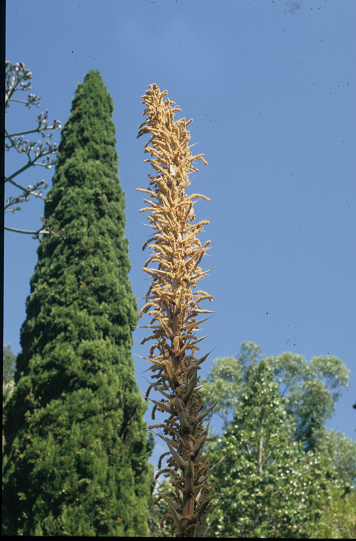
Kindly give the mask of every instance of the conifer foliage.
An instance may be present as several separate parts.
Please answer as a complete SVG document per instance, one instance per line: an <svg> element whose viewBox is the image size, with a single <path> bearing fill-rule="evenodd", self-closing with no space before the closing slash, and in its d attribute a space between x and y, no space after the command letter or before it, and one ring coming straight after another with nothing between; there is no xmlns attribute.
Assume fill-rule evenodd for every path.
<svg viewBox="0 0 356 541"><path fill-rule="evenodd" d="M27 300L27 316L21 331L22 354L18 355L14 394L9 403L5 432L6 442L3 469L3 535L102 535L133 536L147 533L147 514L153 500L148 480L153 471L148 462L153 446L152 436L147 440L147 428L143 418L146 407L134 378L134 366L130 351L133 342L132 331L138 320L136 301L129 280L128 240L124 239L125 217L125 196L119 182L115 144L115 126L111 120L113 102L98 72L90 71L76 90L70 116L63 129L53 187L45 206L45 219L60 226L61 236L48 235L39 242L37 266L31 280L31 294Z"/></svg>

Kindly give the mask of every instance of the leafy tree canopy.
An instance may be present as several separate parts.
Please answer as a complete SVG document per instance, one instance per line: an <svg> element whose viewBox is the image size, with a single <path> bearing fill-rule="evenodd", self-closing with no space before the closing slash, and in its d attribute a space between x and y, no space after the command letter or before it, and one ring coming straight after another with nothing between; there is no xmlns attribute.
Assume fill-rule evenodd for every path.
<svg viewBox="0 0 356 541"><path fill-rule="evenodd" d="M5 345L7 346L3 345L3 383L9 383L9 381L13 380L14 376L15 366L17 356L12 352L10 344Z"/></svg>
<svg viewBox="0 0 356 541"><path fill-rule="evenodd" d="M209 456L214 463L221 454L230 451L228 456L213 473L212 480L215 484L215 492L222 493L221 506L215 516L211 515L208 521L212 520L211 537L269 537L302 538L307 535L307 525L317 520L321 515L321 495L341 486L337 475L328 458L311 451L305 452L302 445L293 438L294 423L287 411L287 398L281 397L277 384L273 381L274 373L268 361L263 359L259 364L252 363L246 370L245 383L240 398L240 405L232 421L226 428L222 437L218 437L208 447Z"/></svg>
<svg viewBox="0 0 356 541"><path fill-rule="evenodd" d="M302 442L310 450L315 450L324 437L323 424L331 417L335 409L335 404L340 396L342 389L348 386L349 371L343 361L331 355L314 357L308 363L303 356L291 353L284 353L276 357L271 356L265 359L272 370L274 375L274 380L279 386L281 396L288 398L285 407L287 412L294 423L294 436L297 441ZM202 381L207 386L201 389L206 405L211 405L220 400L214 410L223 418L226 426L229 413L235 413L241 405L241 400L247 380L248 366L258 363L263 356L260 347L252 342L244 342L241 349L235 357L219 358L215 359L209 376Z"/></svg>
<svg viewBox="0 0 356 541"><path fill-rule="evenodd" d="M343 490L339 488L334 488L328 495L324 495L322 501L321 515L317 521L308 525L306 530L310 538L331 539L356 539L356 496L354 492L345 494Z"/></svg>

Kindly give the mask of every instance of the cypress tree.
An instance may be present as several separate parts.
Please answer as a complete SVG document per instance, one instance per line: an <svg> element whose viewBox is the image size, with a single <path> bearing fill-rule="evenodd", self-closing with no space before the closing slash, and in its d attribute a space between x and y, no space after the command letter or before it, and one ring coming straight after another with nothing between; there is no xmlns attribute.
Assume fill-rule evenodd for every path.
<svg viewBox="0 0 356 541"><path fill-rule="evenodd" d="M98 71L90 71L76 90L70 116L63 129L53 183L45 205L45 217L49 225L57 223L61 232L59 236L50 235L42 237L38 249L38 261L31 282L31 293L27 300L27 316L21 330L22 352L18 355L15 379L16 387L9 405L5 430L6 444L3 465L3 534L92 536L97 535L134 536L147 533L147 514L153 501L148 477L152 476L153 468L148 462L153 446L152 434L147 439L147 427L143 417L146 407L134 378L134 365L130 351L133 343L132 330L138 321L137 307L129 279L128 240L124 238L125 218L125 196L119 181L112 114L113 102Z"/></svg>

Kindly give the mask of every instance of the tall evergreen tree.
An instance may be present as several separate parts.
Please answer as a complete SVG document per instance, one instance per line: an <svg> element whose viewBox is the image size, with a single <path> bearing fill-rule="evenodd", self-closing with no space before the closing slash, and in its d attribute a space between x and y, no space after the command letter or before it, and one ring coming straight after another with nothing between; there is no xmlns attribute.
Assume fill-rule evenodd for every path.
<svg viewBox="0 0 356 541"><path fill-rule="evenodd" d="M31 279L31 294L27 300L27 316L21 330L22 353L18 356L14 392L9 405L5 429L6 444L3 465L3 533L13 535L96 535L133 536L147 533L147 514L153 500L148 479L154 468L147 462L153 447L152 434L147 440L147 427L143 417L146 407L134 378L134 366L130 351L133 342L132 331L138 320L136 301L129 280L128 240L124 239L125 217L125 196L119 182L115 144L115 127L111 119L113 103L98 71L90 71L76 90L69 119L63 128L53 186L45 206L45 217L49 224L59 224L62 234L45 236L40 242L35 272Z"/></svg>

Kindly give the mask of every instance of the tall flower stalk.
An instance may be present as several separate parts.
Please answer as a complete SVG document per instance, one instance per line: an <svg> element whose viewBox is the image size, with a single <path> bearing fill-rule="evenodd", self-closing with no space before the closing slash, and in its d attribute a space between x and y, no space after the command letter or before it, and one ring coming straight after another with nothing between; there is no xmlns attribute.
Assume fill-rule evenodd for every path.
<svg viewBox="0 0 356 541"><path fill-rule="evenodd" d="M202 153L194 157L190 151L188 126L193 120L174 120L175 113L181 110L174 102L164 98L168 91L160 92L158 85L152 84L142 97L146 106L143 114L149 117L139 127L138 137L149 133L152 137L145 145L145 152L150 153L152 157L144 161L151 163L156 175L148 175L150 179L149 189L137 189L149 195L151 199L143 199L147 205L141 212L149 211L148 219L154 232L142 248L149 246L153 252L142 268L152 279L140 317L146 312L153 317L148 327L152 332L141 342L153 341L147 360L151 363L152 379L146 395L146 401L152 388L164 396L160 401L153 400L152 420L157 409L170 415L162 424L154 424L148 428L162 429L159 435L167 444L169 451L160 456L156 478L168 471L173 477L173 490L169 497L161 492L158 498L165 498L171 512L161 519L161 528L166 518L173 518L180 537L203 536L206 532L206 516L213 490L207 483L208 477L219 463L209 470L209 458L203 454L203 446L207 440L209 425L203 427L203 421L216 404L204 411L197 372L210 353L198 359L195 355L203 338L196 337L200 325L208 319L200 319L202 314L214 313L198 307L203 300L213 301L213 296L197 288L197 284L209 271L202 271L200 263L211 242L201 243L197 236L209 221L205 220L195 223L194 203L200 199L210 200L201 194L186 195L186 190L190 185L189 174L199 170L192 165L197 158L207 165ZM162 460L167 455L167 468L162 469ZM156 262L159 268L147 267Z"/></svg>

